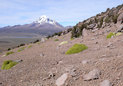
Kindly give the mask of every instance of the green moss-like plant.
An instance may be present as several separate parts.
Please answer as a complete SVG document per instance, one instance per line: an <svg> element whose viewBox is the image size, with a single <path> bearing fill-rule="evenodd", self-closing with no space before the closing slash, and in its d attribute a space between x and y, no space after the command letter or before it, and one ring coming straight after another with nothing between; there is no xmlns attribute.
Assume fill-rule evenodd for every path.
<svg viewBox="0 0 123 86"><path fill-rule="evenodd" d="M71 40L74 40L74 38L71 38Z"/></svg>
<svg viewBox="0 0 123 86"><path fill-rule="evenodd" d="M9 51L11 52L7 52L6 55L7 56L14 53L13 51Z"/></svg>
<svg viewBox="0 0 123 86"><path fill-rule="evenodd" d="M33 45L29 45L28 48L31 48L32 46Z"/></svg>
<svg viewBox="0 0 123 86"><path fill-rule="evenodd" d="M88 47L86 45L82 44L75 44L65 53L68 54L73 54L81 52L84 50L88 49Z"/></svg>
<svg viewBox="0 0 123 86"><path fill-rule="evenodd" d="M59 41L59 39L55 39L54 41Z"/></svg>
<svg viewBox="0 0 123 86"><path fill-rule="evenodd" d="M118 36L122 34L123 33L119 32L114 35L117 36Z"/></svg>
<svg viewBox="0 0 123 86"><path fill-rule="evenodd" d="M11 68L17 64L18 63L11 60L6 60L8 61L4 61L2 66L1 69L3 70L7 70Z"/></svg>
<svg viewBox="0 0 123 86"><path fill-rule="evenodd" d="M110 32L107 36L107 40L108 39L112 37L115 36L115 33Z"/></svg>
<svg viewBox="0 0 123 86"><path fill-rule="evenodd" d="M64 41L59 44L60 45L67 44L68 42L69 41Z"/></svg>
<svg viewBox="0 0 123 86"><path fill-rule="evenodd" d="M18 49L18 52L20 52L24 50L25 48L26 47L21 47L23 48Z"/></svg>

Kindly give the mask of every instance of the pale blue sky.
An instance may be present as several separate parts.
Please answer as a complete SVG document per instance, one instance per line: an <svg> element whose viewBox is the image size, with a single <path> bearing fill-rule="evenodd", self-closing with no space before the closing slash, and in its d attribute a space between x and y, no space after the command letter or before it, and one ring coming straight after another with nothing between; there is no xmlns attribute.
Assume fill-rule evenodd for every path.
<svg viewBox="0 0 123 86"><path fill-rule="evenodd" d="M83 20L88 18L92 16L95 16L96 14L106 10L108 8L116 7L118 5L123 4L123 0L0 0L0 27L11 25L21 24L27 24L32 22L39 18L42 15L46 15L52 19L56 20L58 22L64 26L73 25L74 25L80 21L84 21Z"/></svg>

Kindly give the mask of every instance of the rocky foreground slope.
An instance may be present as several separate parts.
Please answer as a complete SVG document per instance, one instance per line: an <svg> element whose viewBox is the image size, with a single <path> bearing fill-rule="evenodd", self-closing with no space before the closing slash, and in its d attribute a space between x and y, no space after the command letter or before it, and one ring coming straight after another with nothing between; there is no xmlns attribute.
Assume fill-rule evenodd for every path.
<svg viewBox="0 0 123 86"><path fill-rule="evenodd" d="M0 70L0 86L123 86L123 33L110 37L112 38L107 38L107 35L111 32L122 32L122 28L119 28L119 26L122 26L122 23L115 23L117 24L111 23L113 24L107 25L101 29L85 30L82 32L83 36L78 37L80 38L71 39L71 32L68 33L59 37L57 36L51 38L47 40L42 40L42 41L35 44L30 44L18 49L18 48L14 49L12 54L6 55L7 52L0 54L0 66L2 66L3 62L7 60L12 60L20 63L8 70ZM80 44L85 44L89 48L79 53L68 55L64 53L72 46L77 43Z"/></svg>

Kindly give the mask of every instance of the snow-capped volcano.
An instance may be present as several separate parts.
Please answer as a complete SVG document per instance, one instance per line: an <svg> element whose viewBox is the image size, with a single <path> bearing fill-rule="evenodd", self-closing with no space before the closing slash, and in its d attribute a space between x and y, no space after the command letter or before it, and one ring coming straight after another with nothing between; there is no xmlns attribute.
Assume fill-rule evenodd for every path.
<svg viewBox="0 0 123 86"><path fill-rule="evenodd" d="M57 22L49 18L45 15L44 15L40 17L39 18L39 19L35 21L35 23L39 23L42 24L47 23L55 25L57 24Z"/></svg>
<svg viewBox="0 0 123 86"><path fill-rule="evenodd" d="M51 35L58 32L65 30L65 28L57 22L51 19L44 15L40 17L39 18L39 19L29 24L20 25L16 25L7 27L0 28L0 37L2 33L2 36L7 36L7 35L11 36L9 35L14 36L16 33L18 37L18 34L21 34L21 36L25 36L22 34L26 34L26 36L29 35L30 37L30 34L35 34L37 36L38 35L40 35L43 36L41 35L46 36Z"/></svg>

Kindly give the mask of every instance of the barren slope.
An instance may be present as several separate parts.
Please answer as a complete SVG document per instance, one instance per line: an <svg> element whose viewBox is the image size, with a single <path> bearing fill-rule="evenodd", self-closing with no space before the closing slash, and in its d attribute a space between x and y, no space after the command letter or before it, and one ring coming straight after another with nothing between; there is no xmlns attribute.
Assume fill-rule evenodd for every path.
<svg viewBox="0 0 123 86"><path fill-rule="evenodd" d="M32 48L27 48L21 52L17 52L18 49L16 49L12 50L17 53L15 53L8 56L2 57L6 52L0 54L0 66L2 65L3 61L8 60L24 60L18 64L10 69L8 70L0 70L0 86L56 86L55 83L58 78L63 74L71 71L74 70L69 76L63 86L100 86L100 82L104 80L109 80L115 86L123 86L123 34L119 36L111 38L112 39L106 39L106 35L109 33L108 30L112 30L110 32L116 31L117 29L115 25L114 25L110 27L105 27L104 29L95 31L96 32L89 32L89 35L82 38L82 37L74 39L75 40L70 40L70 33L67 34L59 37L55 37L48 40L43 43L38 44L32 44ZM78 43L86 44L88 47L88 49L82 52L75 54L70 55L66 55L65 53L73 44ZM93 70L93 69L97 69L101 71L101 74L98 79L94 80L86 81L84 81L83 76L89 72ZM63 41L68 41L68 43L60 46L58 45ZM89 62L84 64L81 62L85 60ZM55 39L59 39L59 41L54 41ZM25 46L28 47L28 45Z"/></svg>

